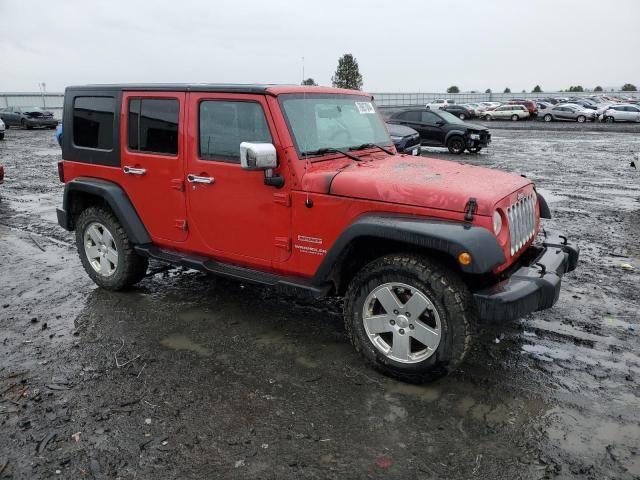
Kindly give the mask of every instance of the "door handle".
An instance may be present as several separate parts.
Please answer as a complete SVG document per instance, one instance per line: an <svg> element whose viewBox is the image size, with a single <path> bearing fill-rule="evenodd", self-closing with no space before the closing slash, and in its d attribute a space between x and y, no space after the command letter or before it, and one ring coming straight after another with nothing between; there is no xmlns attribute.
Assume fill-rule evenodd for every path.
<svg viewBox="0 0 640 480"><path fill-rule="evenodd" d="M199 176L192 174L188 174L187 177L188 182L191 183L214 184L214 177Z"/></svg>
<svg viewBox="0 0 640 480"><path fill-rule="evenodd" d="M136 175L145 175L146 173L146 169L127 166L123 166L123 170L125 174Z"/></svg>

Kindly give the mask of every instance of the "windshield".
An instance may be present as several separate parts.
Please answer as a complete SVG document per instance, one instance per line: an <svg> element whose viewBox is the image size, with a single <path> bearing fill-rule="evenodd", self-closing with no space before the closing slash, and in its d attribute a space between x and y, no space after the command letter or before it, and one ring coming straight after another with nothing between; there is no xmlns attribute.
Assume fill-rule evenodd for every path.
<svg viewBox="0 0 640 480"><path fill-rule="evenodd" d="M21 110L25 112L39 112L43 110L39 107L20 107Z"/></svg>
<svg viewBox="0 0 640 480"><path fill-rule="evenodd" d="M441 110L436 113L440 116L440 117L448 123L451 124L464 124L465 122L460 119L456 116L448 112Z"/></svg>
<svg viewBox="0 0 640 480"><path fill-rule="evenodd" d="M347 149L367 144L384 146L392 144L382 119L368 97L353 95L310 94L290 94L280 96L279 100L282 107L292 136L299 155L309 154L324 149Z"/></svg>

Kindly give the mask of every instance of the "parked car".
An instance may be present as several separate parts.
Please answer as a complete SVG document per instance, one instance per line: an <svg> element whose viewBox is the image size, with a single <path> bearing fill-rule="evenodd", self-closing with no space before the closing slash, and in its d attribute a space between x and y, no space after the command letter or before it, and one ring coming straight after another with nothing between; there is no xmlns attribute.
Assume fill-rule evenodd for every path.
<svg viewBox="0 0 640 480"><path fill-rule="evenodd" d="M567 103L573 104L589 110L597 110L595 103L582 99L578 99L580 100L571 100Z"/></svg>
<svg viewBox="0 0 640 480"><path fill-rule="evenodd" d="M491 138L489 131L486 127L464 122L457 117L445 111L433 111L422 109L409 109L392 114L388 122L407 126L417 131L420 135L422 146L447 147L450 153L461 154L466 150L473 152L478 152L483 148L489 145Z"/></svg>
<svg viewBox="0 0 640 480"><path fill-rule="evenodd" d="M480 103L467 103L469 104L464 104L464 106L472 108L476 117L482 117L487 108L486 106Z"/></svg>
<svg viewBox="0 0 640 480"><path fill-rule="evenodd" d="M440 110L450 105L449 101L445 99L438 99L433 101L426 104L426 108L428 109L435 110Z"/></svg>
<svg viewBox="0 0 640 480"><path fill-rule="evenodd" d="M5 125L2 119L0 117L0 140L3 140L5 135Z"/></svg>
<svg viewBox="0 0 640 480"><path fill-rule="evenodd" d="M521 105L525 106L529 113L531 118L537 116L538 110L536 102L531 100L521 99L513 99L505 103L513 105Z"/></svg>
<svg viewBox="0 0 640 480"><path fill-rule="evenodd" d="M559 104L550 109L545 113L543 118L545 122L550 122L554 120L561 121L576 121L580 123L588 121L593 121L596 117L596 112L593 110L588 110L573 104Z"/></svg>
<svg viewBox="0 0 640 480"><path fill-rule="evenodd" d="M0 111L0 117L4 122L8 128L12 126L19 126L23 128L30 129L36 127L42 127L54 129L58 122L54 117L52 112L44 110L38 107L6 107Z"/></svg>
<svg viewBox="0 0 640 480"><path fill-rule="evenodd" d="M420 154L420 137L417 131L402 125L387 123L387 127L392 141L393 141L397 151L400 153L410 154L415 156Z"/></svg>
<svg viewBox="0 0 640 480"><path fill-rule="evenodd" d="M616 104L608 107L601 116L601 120L611 123L616 122L640 122L640 106L629 104Z"/></svg>
<svg viewBox="0 0 640 480"><path fill-rule="evenodd" d="M460 105L454 104L450 104L446 107L441 109L442 110L450 113L454 115L463 120L475 117L475 112L471 107Z"/></svg>
<svg viewBox="0 0 640 480"><path fill-rule="evenodd" d="M537 101L538 110L538 114L536 118L538 120L543 120L545 115L550 109L554 107L554 104L549 103L544 101Z"/></svg>
<svg viewBox="0 0 640 480"><path fill-rule="evenodd" d="M78 255L87 274L101 289L123 290L146 278L149 258L247 282L300 289L321 298L333 294L344 297L344 320L350 341L366 362L388 375L415 382L433 380L458 367L471 348L477 332L485 322L507 322L531 312L551 308L560 296L561 277L576 268L580 251L564 234L542 228L540 219L551 215L531 179L493 169L423 157L418 162L385 150L391 139L368 93L322 87L202 84L68 87L65 92L63 150L59 173L65 185L57 215L61 227L74 231ZM445 112L437 113L460 124L460 120Z"/></svg>
<svg viewBox="0 0 640 480"><path fill-rule="evenodd" d="M525 119L530 117L530 114L527 108L523 105L509 104L498 106L495 110L485 112L484 117L485 120L503 119L508 119L515 121Z"/></svg>

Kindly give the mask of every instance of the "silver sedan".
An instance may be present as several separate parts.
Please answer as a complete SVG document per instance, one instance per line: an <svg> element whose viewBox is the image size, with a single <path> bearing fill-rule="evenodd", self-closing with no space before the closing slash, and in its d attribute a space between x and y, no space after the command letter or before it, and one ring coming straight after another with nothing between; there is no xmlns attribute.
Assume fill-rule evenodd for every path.
<svg viewBox="0 0 640 480"><path fill-rule="evenodd" d="M597 111L584 109L580 106L572 104L560 104L546 110L543 117L545 122L558 121L575 121L582 123L595 120Z"/></svg>

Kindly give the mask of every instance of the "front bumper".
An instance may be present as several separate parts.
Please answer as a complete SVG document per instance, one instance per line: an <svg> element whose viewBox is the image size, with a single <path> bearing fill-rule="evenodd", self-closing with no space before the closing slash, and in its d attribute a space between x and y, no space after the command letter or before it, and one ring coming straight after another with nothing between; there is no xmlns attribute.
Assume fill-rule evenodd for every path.
<svg viewBox="0 0 640 480"><path fill-rule="evenodd" d="M503 321L516 319L532 312L551 308L559 297L562 274L575 270L579 256L579 248L567 240L565 236L557 232L547 231L542 246L541 252L513 273L509 278L489 287L484 288L474 293L474 297L481 320Z"/></svg>
<svg viewBox="0 0 640 480"><path fill-rule="evenodd" d="M57 126L58 122L55 118L25 118L25 122L27 126L34 127L48 127Z"/></svg>

